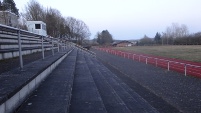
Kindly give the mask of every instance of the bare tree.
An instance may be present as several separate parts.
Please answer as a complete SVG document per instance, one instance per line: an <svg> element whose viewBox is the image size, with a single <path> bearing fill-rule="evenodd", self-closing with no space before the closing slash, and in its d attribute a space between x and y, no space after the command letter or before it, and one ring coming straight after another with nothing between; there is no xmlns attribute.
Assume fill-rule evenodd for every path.
<svg viewBox="0 0 201 113"><path fill-rule="evenodd" d="M181 37L184 37L189 35L189 31L187 26L184 24L182 24L181 27Z"/></svg>
<svg viewBox="0 0 201 113"><path fill-rule="evenodd" d="M44 21L47 25L47 33L52 36L55 37L60 37L61 34L62 36L61 30L63 27L64 21L65 23L64 19L65 20L62 16L61 14L57 9L49 8L48 10L47 8L46 15L46 20Z"/></svg>
<svg viewBox="0 0 201 113"><path fill-rule="evenodd" d="M82 44L82 41L87 38L91 35L88 27L82 20L79 20L75 18L71 17L67 17L66 20L66 24L69 28L69 32L70 30L69 34L72 39L76 40L76 43L81 44Z"/></svg>
<svg viewBox="0 0 201 113"><path fill-rule="evenodd" d="M79 44L81 44L84 39L89 37L90 36L90 32L88 26L81 20L71 17L66 17L68 18L63 17L61 13L56 9L50 8L46 8L46 9L37 2L33 0L26 6L26 12L23 14L27 20L38 21L42 21L46 23L47 29L47 34L53 37L58 38L76 39Z"/></svg>
<svg viewBox="0 0 201 113"><path fill-rule="evenodd" d="M186 25L182 24L181 26L177 23L172 23L172 26L166 28L166 32L165 33L167 34L168 38L172 37L173 38L178 38L183 37L188 35L188 29Z"/></svg>
<svg viewBox="0 0 201 113"><path fill-rule="evenodd" d="M153 39L149 38L148 36L144 35L145 36L141 39L140 40L139 44L142 45L152 45L153 43Z"/></svg>
<svg viewBox="0 0 201 113"><path fill-rule="evenodd" d="M43 6L42 6L37 2L33 0L29 2L25 8L26 12L22 15L28 20L37 21L44 21L45 19L45 11Z"/></svg>
<svg viewBox="0 0 201 113"><path fill-rule="evenodd" d="M177 23L172 23L172 26L169 26L167 27L165 33L164 31L162 38L163 36L163 42L167 44L167 45L170 44L174 44L176 39L179 38L184 38L188 36L189 34L187 26L183 24L181 25L180 25Z"/></svg>

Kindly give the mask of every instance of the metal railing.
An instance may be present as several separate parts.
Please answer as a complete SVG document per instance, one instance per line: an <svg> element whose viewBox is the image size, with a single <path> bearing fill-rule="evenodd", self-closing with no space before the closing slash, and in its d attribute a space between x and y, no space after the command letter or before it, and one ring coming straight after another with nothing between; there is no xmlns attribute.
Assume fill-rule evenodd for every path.
<svg viewBox="0 0 201 113"><path fill-rule="evenodd" d="M112 54L120 56L126 58L139 61L140 62L145 62L147 64L151 64L157 66L155 67L160 67L165 68L169 71L170 70L174 70L179 72L184 73L185 77L187 75L191 75L199 77L201 77L201 63L200 65L196 65L188 63L182 62L171 60L164 59L160 58L152 57L144 55L137 54L133 53L125 52L117 50L114 50L106 48L98 48L98 49L106 52Z"/></svg>
<svg viewBox="0 0 201 113"><path fill-rule="evenodd" d="M23 69L23 55L30 54L36 52L41 52L42 54L42 59L46 58L44 52L47 50L52 50L52 54L53 56L56 48L57 50L57 52L65 50L71 43L64 41L61 40L56 38L43 36L36 34L23 30L16 28L11 27L3 25L0 24L0 60L6 59L8 58L19 57L20 63L20 69Z"/></svg>

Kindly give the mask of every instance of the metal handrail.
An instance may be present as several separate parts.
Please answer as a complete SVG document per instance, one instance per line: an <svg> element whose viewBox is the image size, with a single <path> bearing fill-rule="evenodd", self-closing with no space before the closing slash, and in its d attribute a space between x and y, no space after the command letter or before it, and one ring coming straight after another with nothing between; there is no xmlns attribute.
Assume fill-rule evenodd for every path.
<svg viewBox="0 0 201 113"><path fill-rule="evenodd" d="M17 40L18 44L18 47L12 49L16 50L18 48L19 53L20 65L20 69L23 69L23 57L22 52L23 50L22 45L22 41L26 40L30 42L33 41L31 42L38 41L40 44L41 42L42 59L44 59L44 51L45 47L44 43L45 45L48 41L50 45L51 43L52 45L52 47L51 48L53 52L55 48L56 45L54 44L57 44L58 53L60 51L59 48L59 46L62 46L63 49L63 45L66 46L68 46L59 39L54 38L50 38L46 36L44 36L34 33L24 30L0 24L0 36L4 36L2 37L0 37L0 39L4 39L8 40L7 39L12 42L13 40L15 43L17 39L18 41ZM11 49L7 48L8 51L11 51ZM5 49L0 49L3 50L7 50ZM66 48L68 47L64 47L64 49ZM52 53L54 56L54 52ZM28 43L27 41L26 43ZM49 45L48 47L50 47ZM5 42L6 44L6 41Z"/></svg>

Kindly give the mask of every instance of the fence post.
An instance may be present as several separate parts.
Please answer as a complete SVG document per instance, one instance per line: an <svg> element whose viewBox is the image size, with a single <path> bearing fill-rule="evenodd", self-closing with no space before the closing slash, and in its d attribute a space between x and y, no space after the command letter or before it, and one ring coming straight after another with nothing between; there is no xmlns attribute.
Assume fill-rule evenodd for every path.
<svg viewBox="0 0 201 113"><path fill-rule="evenodd" d="M23 64L22 51L21 38L20 33L20 29L18 29L18 43L19 49L19 53L20 67L21 71L23 68Z"/></svg>
<svg viewBox="0 0 201 113"><path fill-rule="evenodd" d="M125 57L125 51L124 53L124 59Z"/></svg>
<svg viewBox="0 0 201 113"><path fill-rule="evenodd" d="M168 61L168 72L170 69L170 61Z"/></svg>
<svg viewBox="0 0 201 113"><path fill-rule="evenodd" d="M186 63L184 69L185 67L185 77L187 74L187 66Z"/></svg>
<svg viewBox="0 0 201 113"><path fill-rule="evenodd" d="M135 54L133 54L133 60L135 60Z"/></svg>
<svg viewBox="0 0 201 113"><path fill-rule="evenodd" d="M42 44L42 59L44 59L44 43L43 36L41 36Z"/></svg>
<svg viewBox="0 0 201 113"><path fill-rule="evenodd" d="M157 68L158 61L157 57L156 60L156 66Z"/></svg>
<svg viewBox="0 0 201 113"><path fill-rule="evenodd" d="M140 56L142 55L139 55L139 63L140 61Z"/></svg>
<svg viewBox="0 0 201 113"><path fill-rule="evenodd" d="M146 65L147 63L147 56L146 58Z"/></svg>

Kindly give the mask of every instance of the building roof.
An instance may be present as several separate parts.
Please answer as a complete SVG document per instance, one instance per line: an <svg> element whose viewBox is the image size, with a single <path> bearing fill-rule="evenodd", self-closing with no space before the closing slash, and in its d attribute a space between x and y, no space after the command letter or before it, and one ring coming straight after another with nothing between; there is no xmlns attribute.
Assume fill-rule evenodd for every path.
<svg viewBox="0 0 201 113"><path fill-rule="evenodd" d="M125 40L122 41L114 42L113 41L112 45L116 45L122 43L129 43L133 44L135 43Z"/></svg>

